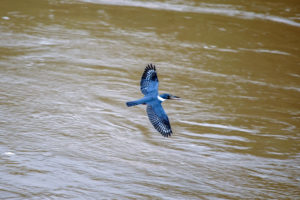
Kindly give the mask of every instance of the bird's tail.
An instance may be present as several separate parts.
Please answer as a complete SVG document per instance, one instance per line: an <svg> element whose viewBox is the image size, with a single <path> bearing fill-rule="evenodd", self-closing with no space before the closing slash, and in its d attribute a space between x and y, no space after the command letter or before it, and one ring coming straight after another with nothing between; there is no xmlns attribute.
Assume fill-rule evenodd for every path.
<svg viewBox="0 0 300 200"><path fill-rule="evenodd" d="M138 101L129 101L131 102L126 102L126 105L129 107L134 106L140 104Z"/></svg>
<svg viewBox="0 0 300 200"><path fill-rule="evenodd" d="M148 102L150 98L148 97L144 97L138 100L128 102L125 104L129 107L141 104L146 104L147 100Z"/></svg>

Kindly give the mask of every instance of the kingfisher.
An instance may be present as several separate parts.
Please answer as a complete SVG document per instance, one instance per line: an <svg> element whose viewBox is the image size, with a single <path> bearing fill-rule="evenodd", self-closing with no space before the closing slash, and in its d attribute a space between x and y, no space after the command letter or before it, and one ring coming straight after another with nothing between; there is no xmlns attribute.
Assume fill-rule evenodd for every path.
<svg viewBox="0 0 300 200"><path fill-rule="evenodd" d="M161 104L163 102L166 100L178 100L181 98L167 93L162 94L158 95L158 87L159 83L156 71L156 67L152 64L148 64L145 68L141 78L140 85L141 92L144 94L144 97L138 100L125 103L128 107L135 106L141 104L147 105L146 111L149 119L152 124L157 131L161 133L165 138L171 136L172 132L171 126L168 117L163 108Z"/></svg>

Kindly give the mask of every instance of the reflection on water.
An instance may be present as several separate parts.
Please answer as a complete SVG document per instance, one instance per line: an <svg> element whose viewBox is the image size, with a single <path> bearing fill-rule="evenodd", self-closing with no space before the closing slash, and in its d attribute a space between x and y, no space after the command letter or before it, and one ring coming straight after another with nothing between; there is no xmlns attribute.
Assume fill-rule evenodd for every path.
<svg viewBox="0 0 300 200"><path fill-rule="evenodd" d="M299 24L298 5L292 1L280 3L255 1L200 2L194 1L154 1L150 2L134 1L107 1L103 0L87 1L12 1L5 0L0 9L0 44L0 178L0 197L4 199L31 199L35 198L72 199L76 198L131 199L284 199L296 199L300 196L299 163L300 72L299 67ZM139 80L146 64L151 62L157 65L161 92L171 92L183 98L180 102L165 102L164 107L170 119L174 135L170 138L164 138L150 125L144 106L127 109L125 102L142 96L139 92Z"/></svg>

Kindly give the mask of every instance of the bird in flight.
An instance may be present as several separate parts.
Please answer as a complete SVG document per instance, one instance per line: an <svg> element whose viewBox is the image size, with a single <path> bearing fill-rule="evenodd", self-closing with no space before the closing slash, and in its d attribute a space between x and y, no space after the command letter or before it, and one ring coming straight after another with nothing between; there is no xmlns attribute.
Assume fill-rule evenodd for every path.
<svg viewBox="0 0 300 200"><path fill-rule="evenodd" d="M165 137L171 136L172 131L168 117L163 108L161 104L164 101L168 99L173 99L177 100L181 98L166 93L158 95L158 88L159 82L157 77L156 68L154 64L148 64L145 69L142 76L140 83L141 91L144 95L144 97L138 100L125 103L129 107L141 104L147 104L147 114L150 121L156 130L162 134Z"/></svg>

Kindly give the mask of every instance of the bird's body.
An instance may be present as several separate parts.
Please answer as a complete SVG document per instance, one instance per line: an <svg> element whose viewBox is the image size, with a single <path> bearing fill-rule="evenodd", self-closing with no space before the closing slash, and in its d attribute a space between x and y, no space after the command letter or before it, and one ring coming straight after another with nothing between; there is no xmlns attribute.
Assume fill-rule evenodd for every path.
<svg viewBox="0 0 300 200"><path fill-rule="evenodd" d="M126 103L128 107L137 105L142 104L146 104L147 106L147 113L150 121L156 130L160 132L163 136L167 137L171 135L172 131L168 117L163 108L161 104L164 100L171 99L178 99L180 98L169 94L163 94L159 95L158 92L158 86L159 84L156 71L155 65L150 64L148 65L147 65L142 76L140 84L141 86L141 91L144 95L144 97L138 100L129 102Z"/></svg>

